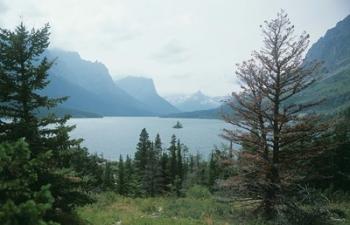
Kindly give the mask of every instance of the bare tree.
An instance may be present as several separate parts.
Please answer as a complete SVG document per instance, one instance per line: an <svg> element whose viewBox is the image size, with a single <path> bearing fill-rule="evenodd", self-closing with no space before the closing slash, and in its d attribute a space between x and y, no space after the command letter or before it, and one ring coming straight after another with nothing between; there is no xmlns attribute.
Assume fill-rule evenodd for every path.
<svg viewBox="0 0 350 225"><path fill-rule="evenodd" d="M318 152L316 148L311 149L311 144L308 149L296 147L301 143L307 142L320 135L327 128L318 124L318 116L310 112L311 108L321 102L293 103L292 97L316 82L316 71L321 64L315 63L305 63L303 59L309 43L309 35L304 32L300 36L295 35L294 27L285 12L281 10L276 18L266 22L262 26L263 44L262 50L253 52L252 59L237 65L236 75L241 83L241 93L232 93L232 99L227 103L232 109L234 115L224 115L225 120L234 126L235 130L225 129L223 136L242 146L244 150L240 154L240 175L231 179L232 183L236 185L238 192L245 193L248 197L261 200L261 206L268 217L273 216L277 205L282 198L286 188L295 182L299 178L297 170L302 170L301 166L290 166Z"/></svg>

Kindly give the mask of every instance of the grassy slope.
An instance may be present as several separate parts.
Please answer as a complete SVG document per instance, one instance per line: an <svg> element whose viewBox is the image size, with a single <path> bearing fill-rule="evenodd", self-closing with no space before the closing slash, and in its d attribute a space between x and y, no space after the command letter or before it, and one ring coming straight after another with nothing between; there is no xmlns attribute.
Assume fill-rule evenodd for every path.
<svg viewBox="0 0 350 225"><path fill-rule="evenodd" d="M122 197L112 193L105 193L98 196L98 202L78 209L78 215L92 225L265 225L255 216L251 214L251 221L243 220L243 215L248 213L244 209L236 204L222 203L215 201L212 197L198 198L174 198L170 197L166 198L162 197L154 198L138 198L134 199L130 198ZM348 220L336 222L337 225L350 225L350 202L344 203L333 203L334 208L340 208L346 212Z"/></svg>
<svg viewBox="0 0 350 225"><path fill-rule="evenodd" d="M144 225L148 224L157 225L192 225L215 224L231 224L230 221L234 221L238 216L233 215L236 213L229 204L220 203L210 198L197 199L193 198L174 198L170 197L166 198L159 197L155 198L137 198L135 199L118 196L112 193L106 193L98 197L99 199L97 203L81 208L77 211L79 215L91 224L96 225L113 225L117 224L130 225ZM238 220L236 224L240 224Z"/></svg>

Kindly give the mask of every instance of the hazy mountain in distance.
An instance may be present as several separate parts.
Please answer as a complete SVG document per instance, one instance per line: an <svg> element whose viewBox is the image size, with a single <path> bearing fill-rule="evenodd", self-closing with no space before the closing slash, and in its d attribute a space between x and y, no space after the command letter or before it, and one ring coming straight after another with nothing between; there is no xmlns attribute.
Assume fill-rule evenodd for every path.
<svg viewBox="0 0 350 225"><path fill-rule="evenodd" d="M153 115L155 114L147 110L147 106L137 100L115 85L106 67L101 63L88 61L81 58L78 53L54 49L55 50L49 50L45 53L49 59L56 59L55 63L49 71L51 83L48 86L43 92L50 96L70 96L69 100L62 106L74 109L81 110L105 116L145 116Z"/></svg>
<svg viewBox="0 0 350 225"><path fill-rule="evenodd" d="M317 60L318 61L323 61L325 66L327 70L332 71L348 65L350 64L350 15L341 21L336 24L336 26L328 30L324 36L319 39L316 43L314 43L307 53L306 58L309 61Z"/></svg>
<svg viewBox="0 0 350 225"><path fill-rule="evenodd" d="M314 43L307 53L305 60L308 61L323 61L323 65L326 69L320 70L321 79L308 88L294 96L294 97L289 100L294 103L313 102L324 98L324 102L313 109L317 112L328 113L334 113L344 109L350 106L350 15L341 21L333 28L329 29L324 36ZM228 106L224 106L209 110L205 110L169 115L166 116L169 117L207 118L220 118L222 110L229 112Z"/></svg>
<svg viewBox="0 0 350 225"><path fill-rule="evenodd" d="M212 109L218 107L221 103L220 104L220 99L217 97L211 97L207 96L200 91L198 91L193 94L189 95L170 95L165 97L167 100L180 110L184 112L188 112L202 110Z"/></svg>
<svg viewBox="0 0 350 225"><path fill-rule="evenodd" d="M148 110L156 113L157 114L165 114L176 113L181 112L177 108L172 105L158 94L155 87L154 83L152 79L141 77L129 76L122 79L115 81L116 85L122 89L127 93L147 106Z"/></svg>
<svg viewBox="0 0 350 225"><path fill-rule="evenodd" d="M291 100L296 102L315 101L320 99L324 99L324 102L315 109L319 111L329 112L338 111L346 107L350 106L350 15L336 24L336 26L328 30L325 35L312 45L306 56L306 61L323 61L323 65L326 69L322 71L322 79L310 87L297 95Z"/></svg>

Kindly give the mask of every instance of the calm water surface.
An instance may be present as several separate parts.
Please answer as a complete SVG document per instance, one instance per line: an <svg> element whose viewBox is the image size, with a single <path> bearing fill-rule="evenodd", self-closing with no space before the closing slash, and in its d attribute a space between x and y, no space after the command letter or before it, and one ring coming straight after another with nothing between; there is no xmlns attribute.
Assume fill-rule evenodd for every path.
<svg viewBox="0 0 350 225"><path fill-rule="evenodd" d="M71 119L68 124L74 124L78 127L70 133L73 138L84 138L83 146L88 147L89 152L101 154L108 159L117 159L120 154L124 155L128 154L133 156L142 128L146 128L152 141L159 132L163 143L163 147L167 147L170 140L171 135L174 134L185 144L189 147L190 151L194 153L198 152L206 156L210 153L214 146L220 146L223 144L228 144L226 140L222 139L219 135L223 128L228 126L223 121L211 119L179 119L169 118L147 117L106 117L102 118L93 118ZM179 120L183 124L183 129L175 129L171 127Z"/></svg>

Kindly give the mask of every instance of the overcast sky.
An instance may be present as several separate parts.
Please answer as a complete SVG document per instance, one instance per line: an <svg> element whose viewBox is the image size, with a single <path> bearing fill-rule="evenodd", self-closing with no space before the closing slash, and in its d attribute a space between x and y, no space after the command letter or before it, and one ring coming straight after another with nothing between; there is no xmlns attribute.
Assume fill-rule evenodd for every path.
<svg viewBox="0 0 350 225"><path fill-rule="evenodd" d="M310 34L313 42L323 35L327 29L331 28L340 20L350 14L350 0L207 0L0 0L0 27L12 28L22 20L29 26L39 27L48 21L51 26L51 47L79 52L83 58L93 61L97 60L105 64L113 77L118 78L127 75L147 76L153 78L161 95L166 95L174 93L189 93L201 90L205 93L213 96L226 95L236 88L234 80L234 65L249 58L251 51L261 46L261 34L258 26L265 20L273 18L280 9L285 9L295 25L298 32L305 30Z"/></svg>

